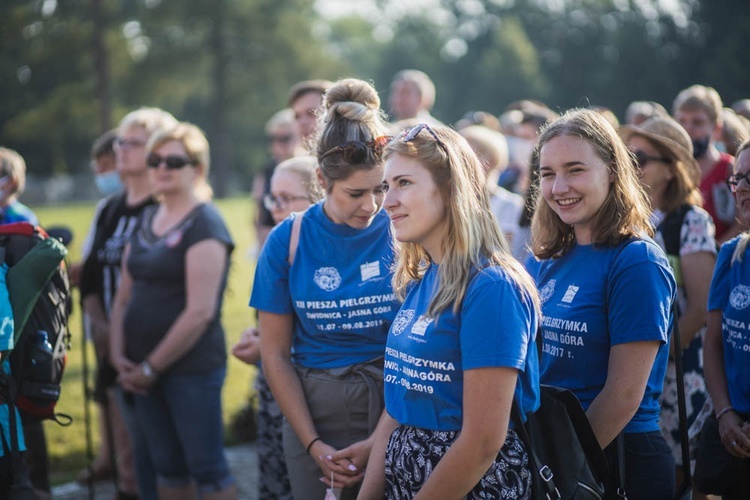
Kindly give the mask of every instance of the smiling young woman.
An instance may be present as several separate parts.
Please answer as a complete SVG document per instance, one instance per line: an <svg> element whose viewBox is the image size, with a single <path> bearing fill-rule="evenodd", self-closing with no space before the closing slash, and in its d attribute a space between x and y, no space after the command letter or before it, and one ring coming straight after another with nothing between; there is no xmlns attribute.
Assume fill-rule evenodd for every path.
<svg viewBox="0 0 750 500"><path fill-rule="evenodd" d="M675 291L675 281L664 253L650 237L653 233L649 220L649 202L637 178L633 158L613 127L599 114L590 110L572 110L543 130L537 142L534 168L540 172L540 191L532 225L533 251L538 260L527 261L527 267L535 278L541 295L543 316L547 319L542 329L544 337L540 366L542 383L564 387L572 391L581 401L596 436L610 461L610 470L618 470L617 450L613 442L621 432L624 436L626 489L629 498L671 498L674 490L674 461L659 428L659 399L668 359L668 341L672 320L670 308ZM613 493L618 487L611 476L605 487Z"/></svg>

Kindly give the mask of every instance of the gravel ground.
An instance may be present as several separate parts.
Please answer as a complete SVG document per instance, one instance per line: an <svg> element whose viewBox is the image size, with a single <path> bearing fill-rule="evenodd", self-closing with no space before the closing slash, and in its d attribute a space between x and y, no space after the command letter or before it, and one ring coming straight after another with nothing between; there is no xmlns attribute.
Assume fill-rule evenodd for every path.
<svg viewBox="0 0 750 500"><path fill-rule="evenodd" d="M231 469L239 488L239 498L245 500L258 500L257 490L258 470L255 445L251 443L231 447L226 449L227 456ZM52 499L69 500L89 500L88 488L73 482L52 487ZM115 490L111 481L96 483L93 499L113 499Z"/></svg>

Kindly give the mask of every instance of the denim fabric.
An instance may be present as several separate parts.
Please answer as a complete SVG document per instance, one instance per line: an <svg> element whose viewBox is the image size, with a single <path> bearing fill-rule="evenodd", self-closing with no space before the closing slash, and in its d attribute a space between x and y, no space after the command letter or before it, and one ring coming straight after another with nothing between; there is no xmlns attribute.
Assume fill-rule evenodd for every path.
<svg viewBox="0 0 750 500"><path fill-rule="evenodd" d="M675 484L675 463L670 449L660 431L655 432L631 433L625 433L625 484L628 500L672 500L674 496ZM613 477L618 467L616 441L605 449L605 454L609 463L610 473L609 481L605 485L608 493L607 497L618 488Z"/></svg>
<svg viewBox="0 0 750 500"><path fill-rule="evenodd" d="M147 441L140 422L135 413L133 393L126 393L118 383L114 387L116 403L118 405L129 433L133 449L135 470L139 496L141 500L158 500L158 493L154 468L148 448Z"/></svg>
<svg viewBox="0 0 750 500"><path fill-rule="evenodd" d="M135 395L135 408L146 438L150 455L157 472L159 484L169 487L183 486L193 478L203 492L220 491L234 482L224 454L221 400L221 390L226 372L225 367L205 374L191 375L165 375L158 380L146 395Z"/></svg>

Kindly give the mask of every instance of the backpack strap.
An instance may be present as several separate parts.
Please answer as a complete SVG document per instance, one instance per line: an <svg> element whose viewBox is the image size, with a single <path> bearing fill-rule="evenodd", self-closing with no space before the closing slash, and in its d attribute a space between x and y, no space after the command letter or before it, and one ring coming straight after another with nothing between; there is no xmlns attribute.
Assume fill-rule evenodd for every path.
<svg viewBox="0 0 750 500"><path fill-rule="evenodd" d="M668 214L662 222L658 225L657 230L662 236L665 246L665 250L668 255L679 256L681 227L687 214L691 210L691 205L685 204L680 207L676 210Z"/></svg>
<svg viewBox="0 0 750 500"><path fill-rule="evenodd" d="M299 212L293 221L292 226L289 244L289 250L288 261L290 265L293 265L295 256L299 241L299 237L301 229L301 225L304 214L304 212Z"/></svg>

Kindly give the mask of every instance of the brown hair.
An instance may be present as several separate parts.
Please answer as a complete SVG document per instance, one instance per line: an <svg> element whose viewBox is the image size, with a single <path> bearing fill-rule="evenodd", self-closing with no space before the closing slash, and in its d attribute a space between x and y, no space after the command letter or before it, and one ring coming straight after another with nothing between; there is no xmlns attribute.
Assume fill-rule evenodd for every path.
<svg viewBox="0 0 750 500"><path fill-rule="evenodd" d="M349 164L341 154L333 154L321 159L324 154L334 148L350 141L369 141L387 134L387 126L380 105L380 99L376 90L370 83L357 79L350 78L341 80L328 90L324 98L324 112L321 118L320 132L317 142L317 155L320 170L330 189L332 183L348 178L355 170L368 170L382 164L382 158L369 152L366 159L360 164Z"/></svg>
<svg viewBox="0 0 750 500"><path fill-rule="evenodd" d="M536 153L532 158L531 168L539 170L539 151L553 138L564 136L577 137L588 142L599 157L606 164L613 179L608 197L598 211L592 226L592 238L595 245L616 246L625 239L637 236L653 236L653 229L649 221L650 211L648 197L641 185L636 174L634 159L613 127L603 116L595 111L583 109L575 109L569 111L542 130L535 147ZM564 223L544 199L540 188L532 223L533 252L539 259L554 258L563 255L575 246L576 242L573 227Z"/></svg>

